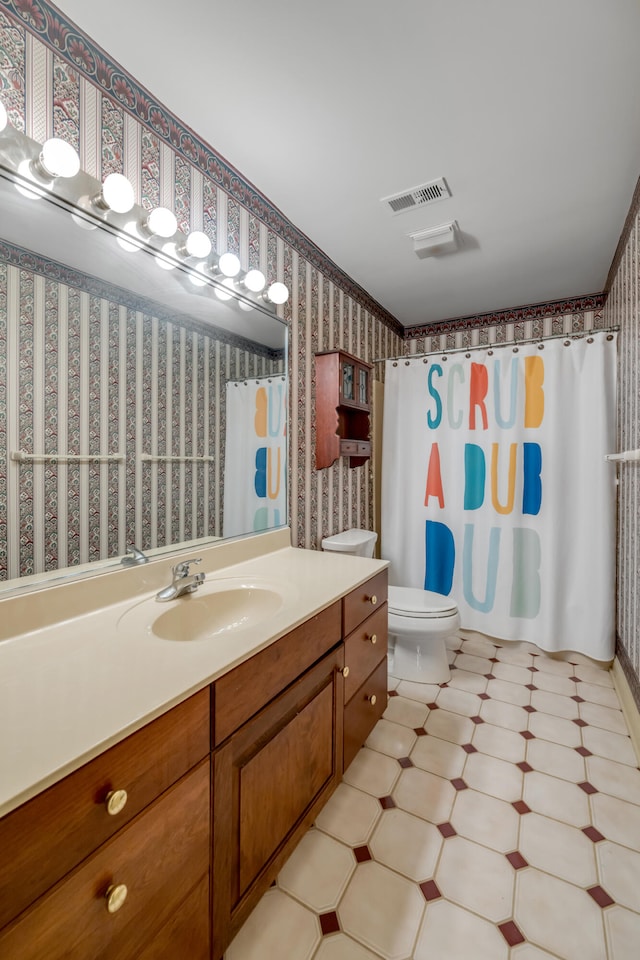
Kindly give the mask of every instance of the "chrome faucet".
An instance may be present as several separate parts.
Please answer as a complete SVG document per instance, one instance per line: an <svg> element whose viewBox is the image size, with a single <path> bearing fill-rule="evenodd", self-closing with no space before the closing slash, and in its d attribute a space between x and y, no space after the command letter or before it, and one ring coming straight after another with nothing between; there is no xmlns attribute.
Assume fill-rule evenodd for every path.
<svg viewBox="0 0 640 960"><path fill-rule="evenodd" d="M161 602L176 599L185 594L195 592L199 585L205 578L205 573L190 574L190 564L197 564L201 562L201 558L197 559L194 558L180 562L171 568L173 577L171 584L159 591L156 595L156 599Z"/></svg>
<svg viewBox="0 0 640 960"><path fill-rule="evenodd" d="M122 558L121 563L124 566L129 566L147 563L149 559L140 549L133 545L128 547L127 554Z"/></svg>

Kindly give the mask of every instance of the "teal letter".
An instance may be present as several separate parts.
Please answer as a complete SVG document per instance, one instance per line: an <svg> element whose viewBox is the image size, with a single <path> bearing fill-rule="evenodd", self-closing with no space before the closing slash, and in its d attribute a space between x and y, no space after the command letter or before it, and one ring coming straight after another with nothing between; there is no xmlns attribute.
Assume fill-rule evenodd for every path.
<svg viewBox="0 0 640 960"><path fill-rule="evenodd" d="M497 527L491 528L489 550L486 566L486 585L484 601L477 600L473 593L473 544L474 528L473 524L465 524L463 552L463 588L464 598L470 607L484 613L490 612L494 606L498 566L501 530ZM478 563L476 568L481 569L485 567L484 563Z"/></svg>
<svg viewBox="0 0 640 960"><path fill-rule="evenodd" d="M475 444L466 443L464 453L465 475L464 510L474 510L483 506L486 472L485 457L482 448Z"/></svg>
<svg viewBox="0 0 640 960"><path fill-rule="evenodd" d="M542 457L540 444L524 442L523 447L523 503L522 510L523 514L536 515L540 512L542 494L542 486L541 479Z"/></svg>
<svg viewBox="0 0 640 960"><path fill-rule="evenodd" d="M455 561L455 546L452 532L445 524L433 521L426 521L425 538L425 572L424 589L445 595L450 593L453 577Z"/></svg>
<svg viewBox="0 0 640 960"><path fill-rule="evenodd" d="M430 410L427 415L427 420L429 428L434 429L438 427L441 421L442 415L442 404L440 396L432 381L433 376L437 374L440 378L443 373L442 367L438 364L434 364L429 368L428 379L428 389L429 393L434 399L436 403L436 416L432 417Z"/></svg>
<svg viewBox="0 0 640 960"><path fill-rule="evenodd" d="M532 619L536 617L540 611L541 595L541 587L539 573L541 558L541 552L539 536L535 531L527 528L513 528L513 574L510 613L511 617Z"/></svg>
<svg viewBox="0 0 640 960"><path fill-rule="evenodd" d="M500 428L507 429L514 426L516 419L517 389L518 379L518 358L514 357L511 361L510 405L510 410L508 419L503 419L501 413L500 359L494 360L494 401L496 422Z"/></svg>
<svg viewBox="0 0 640 960"><path fill-rule="evenodd" d="M464 370L461 364L457 363L452 365L449 370L447 397L447 402L448 420L450 428L457 430L462 426L463 418L463 412L461 408L458 412L458 415L454 417L453 413L454 399L454 374L456 374L460 382L464 384Z"/></svg>
<svg viewBox="0 0 640 960"><path fill-rule="evenodd" d="M254 488L257 497L262 498L266 498L267 494L267 447L261 447L256 450L255 461Z"/></svg>

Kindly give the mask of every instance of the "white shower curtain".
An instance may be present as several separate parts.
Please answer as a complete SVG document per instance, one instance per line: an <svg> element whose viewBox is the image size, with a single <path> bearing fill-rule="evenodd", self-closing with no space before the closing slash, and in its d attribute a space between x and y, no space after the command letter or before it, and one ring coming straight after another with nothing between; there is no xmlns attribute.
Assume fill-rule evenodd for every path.
<svg viewBox="0 0 640 960"><path fill-rule="evenodd" d="M386 363L383 430L382 511L382 555L391 561L390 582L452 595L457 602L463 627L506 640L528 640L549 651L575 650L602 661L614 656L615 622L615 467L603 458L615 448L616 339L611 334L596 334L576 340L549 339L542 344L498 347Z"/></svg>
<svg viewBox="0 0 640 960"><path fill-rule="evenodd" d="M283 525L287 523L286 506L286 421L287 403L286 380L280 376L265 378L226 382L226 424L224 482L223 536L227 537L259 531Z"/></svg>

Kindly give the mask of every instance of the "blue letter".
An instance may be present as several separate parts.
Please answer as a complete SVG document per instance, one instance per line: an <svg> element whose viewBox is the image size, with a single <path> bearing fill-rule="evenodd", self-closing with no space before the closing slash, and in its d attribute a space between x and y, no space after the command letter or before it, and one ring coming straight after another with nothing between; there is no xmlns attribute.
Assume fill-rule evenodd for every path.
<svg viewBox="0 0 640 960"><path fill-rule="evenodd" d="M424 589L445 595L450 593L453 578L455 559L455 546L452 532L445 524L433 521L426 521L425 540L425 572Z"/></svg>
<svg viewBox="0 0 640 960"><path fill-rule="evenodd" d="M475 444L466 443L464 452L465 476L464 510L474 510L480 508L484 500L484 496L486 472L485 457L482 448Z"/></svg>
<svg viewBox="0 0 640 960"><path fill-rule="evenodd" d="M501 406L500 365L500 359L494 360L494 396L495 416L498 426L503 429L507 429L514 426L516 419L517 387L518 383L517 369L518 365L518 358L513 357L511 363L510 407L509 418L504 420L501 414Z"/></svg>
<svg viewBox="0 0 640 960"><path fill-rule="evenodd" d="M542 495L542 486L541 479L542 459L540 444L524 442L523 447L523 503L522 510L523 514L537 515L540 511Z"/></svg>
<svg viewBox="0 0 640 960"><path fill-rule="evenodd" d="M434 429L438 427L441 421L442 415L442 404L440 396L436 389L432 383L432 377L436 374L441 377L443 373L442 367L437 364L433 364L429 370L428 375L428 386L429 394L436 400L436 417L432 417L430 410L427 415L427 420L429 428Z"/></svg>
<svg viewBox="0 0 640 960"><path fill-rule="evenodd" d="M473 524L465 524L463 555L463 589L464 597L469 606L481 612L488 613L493 609L495 598L499 553L501 530L497 527L491 528L490 536L489 553L486 564L486 584L484 601L477 600L473 593L473 577L472 573L473 561L473 544L474 528ZM479 570L484 567L484 563L479 562L477 566Z"/></svg>

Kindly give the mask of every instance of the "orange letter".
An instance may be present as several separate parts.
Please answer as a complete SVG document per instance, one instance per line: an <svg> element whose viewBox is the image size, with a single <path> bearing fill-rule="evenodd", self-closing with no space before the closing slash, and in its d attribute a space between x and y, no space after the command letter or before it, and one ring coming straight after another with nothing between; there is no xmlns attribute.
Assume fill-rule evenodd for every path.
<svg viewBox="0 0 640 960"><path fill-rule="evenodd" d="M514 443L510 444L509 471L508 472L508 489L507 502L505 506L501 505L498 499L498 465L499 443L492 443L491 474L492 502L497 513L505 515L511 513L513 509L515 488L516 456L517 444Z"/></svg>
<svg viewBox="0 0 640 960"><path fill-rule="evenodd" d="M428 472L427 479L424 505L428 507L430 496L437 497L440 508L444 508L444 496L441 476L439 450L437 443L433 443L429 460Z"/></svg>
<svg viewBox="0 0 640 960"><path fill-rule="evenodd" d="M256 397L255 401L256 409L254 424L256 436L263 437L267 437L267 393L264 387L260 387L256 393Z"/></svg>
<svg viewBox="0 0 640 960"><path fill-rule="evenodd" d="M479 406L481 410L483 429L487 430L488 426L486 406L484 401L488 390L488 372L486 366L472 362L471 366L470 389L469 429L476 429L476 412L475 407Z"/></svg>

